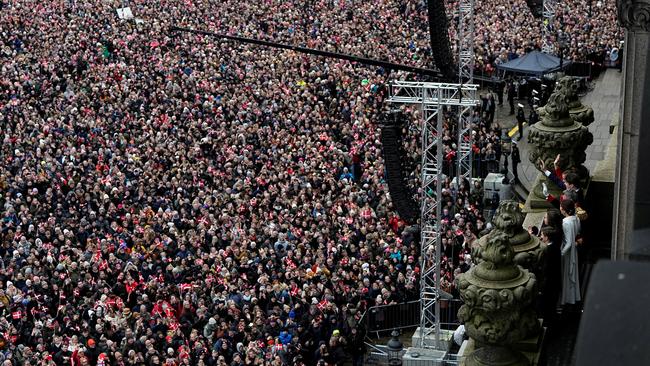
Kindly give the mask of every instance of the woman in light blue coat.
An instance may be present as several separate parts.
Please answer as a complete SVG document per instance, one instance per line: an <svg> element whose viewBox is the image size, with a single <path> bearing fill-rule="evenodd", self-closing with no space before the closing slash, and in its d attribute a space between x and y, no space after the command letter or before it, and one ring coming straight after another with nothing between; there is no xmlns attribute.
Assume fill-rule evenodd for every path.
<svg viewBox="0 0 650 366"><path fill-rule="evenodd" d="M560 210L564 217L562 222L563 238L561 252L562 278L562 289L561 304L575 304L581 301L578 268L578 260L576 242L576 238L580 232L580 222L575 213L575 203L569 199L561 201Z"/></svg>

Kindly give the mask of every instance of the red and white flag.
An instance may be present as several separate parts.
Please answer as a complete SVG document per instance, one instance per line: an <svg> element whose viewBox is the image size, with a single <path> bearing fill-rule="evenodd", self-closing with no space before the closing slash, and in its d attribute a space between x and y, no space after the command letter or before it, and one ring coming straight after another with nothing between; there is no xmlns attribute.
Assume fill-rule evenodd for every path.
<svg viewBox="0 0 650 366"><path fill-rule="evenodd" d="M287 268L290 270L297 268L297 267L293 261L289 258L287 258L286 261Z"/></svg>
<svg viewBox="0 0 650 366"><path fill-rule="evenodd" d="M133 282L125 284L126 290L128 294L132 293L138 286L138 283L134 281Z"/></svg>
<svg viewBox="0 0 650 366"><path fill-rule="evenodd" d="M209 274L205 279L205 283L208 284L210 284L214 282L215 280L214 276L211 274Z"/></svg>
<svg viewBox="0 0 650 366"><path fill-rule="evenodd" d="M108 268L108 264L107 260L102 260L99 265L99 267L98 267L100 271L103 271L107 269Z"/></svg>
<svg viewBox="0 0 650 366"><path fill-rule="evenodd" d="M327 307L328 303L329 302L325 299L323 300L317 304L318 309L322 311Z"/></svg>
<svg viewBox="0 0 650 366"><path fill-rule="evenodd" d="M290 292L291 297L292 296L296 296L298 295L300 290L296 284L292 284Z"/></svg>
<svg viewBox="0 0 650 366"><path fill-rule="evenodd" d="M179 323L174 321L175 322L170 322L170 324L168 326L170 330L174 331L179 328Z"/></svg>

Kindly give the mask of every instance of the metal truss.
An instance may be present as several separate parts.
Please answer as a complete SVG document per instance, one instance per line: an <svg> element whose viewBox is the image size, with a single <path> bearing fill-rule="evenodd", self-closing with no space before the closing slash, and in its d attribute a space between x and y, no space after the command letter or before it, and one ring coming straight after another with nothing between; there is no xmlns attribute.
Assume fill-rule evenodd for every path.
<svg viewBox="0 0 650 366"><path fill-rule="evenodd" d="M473 83L473 76L475 59L474 52L474 14L475 0L459 0L458 7L458 13L459 17L457 30L458 40L459 64L459 83Z"/></svg>
<svg viewBox="0 0 650 366"><path fill-rule="evenodd" d="M457 172L456 176L457 182L457 189L459 189L463 180L472 178L472 154L473 156L472 145L471 122L473 109L476 105L471 106L458 106L458 125L457 160Z"/></svg>
<svg viewBox="0 0 650 366"><path fill-rule="evenodd" d="M542 13L544 21L542 52L549 54L555 54L556 47L553 41L553 38L555 34L554 29L553 23L555 19L556 10L557 4L557 0L543 0L543 13Z"/></svg>
<svg viewBox="0 0 650 366"><path fill-rule="evenodd" d="M443 156L443 143L442 143L444 115L444 108L457 108L462 111L467 111L478 104L477 93L477 85L395 81L391 85L388 103L399 104L419 105L422 113L421 134L422 159L421 164L421 244L420 263L421 267L420 300L421 311L420 332L420 344L415 347L436 349L440 343L440 305L438 300L440 292L440 262L441 252L439 243L441 238L440 222L442 208L438 201L442 194L442 184L445 177L442 172Z"/></svg>
<svg viewBox="0 0 650 366"><path fill-rule="evenodd" d="M474 45L474 14L475 0L459 0L458 10L459 14L458 35L459 49L459 83L473 83L474 66L475 62ZM457 157L456 186L460 187L463 178L471 178L472 168L472 143L471 126L472 106L459 106L457 111L458 115Z"/></svg>

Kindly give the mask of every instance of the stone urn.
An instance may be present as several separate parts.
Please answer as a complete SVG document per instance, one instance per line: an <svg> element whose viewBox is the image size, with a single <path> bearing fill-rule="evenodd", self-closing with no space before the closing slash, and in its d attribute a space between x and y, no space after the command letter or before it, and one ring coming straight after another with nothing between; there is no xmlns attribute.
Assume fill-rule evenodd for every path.
<svg viewBox="0 0 650 366"><path fill-rule="evenodd" d="M459 309L458 317L464 323L467 334L474 341L475 349L466 360L466 365L529 365L528 359L511 346L517 342L537 335L540 329L534 306L537 289L536 279L534 275L514 262L515 252L510 242L508 233L497 227L485 236L485 243L479 250L481 259L480 263L458 277L457 282L464 305ZM507 222L513 220L507 212L502 212L500 220Z"/></svg>
<svg viewBox="0 0 650 366"><path fill-rule="evenodd" d="M580 100L578 93L579 87L579 79L575 77L565 76L559 80L557 88L566 96L569 109L569 114L574 121L583 125L583 126L587 126L595 121L594 112L592 108L583 104Z"/></svg>
<svg viewBox="0 0 650 366"><path fill-rule="evenodd" d="M529 161L540 170L540 159L544 162L546 167L552 168L556 156L560 154L560 166L564 172L573 168L583 179L587 179L589 173L583 165L586 159L585 149L593 142L593 136L584 125L571 118L567 96L562 88L558 88L551 96L547 104L540 110L541 120L530 128L528 136L528 141L532 148L529 155ZM530 204L532 209L549 208L553 206L545 200L542 183L546 183L550 193L558 197L562 193L560 188L543 174L536 181L531 193Z"/></svg>
<svg viewBox="0 0 650 366"><path fill-rule="evenodd" d="M507 234L515 254L513 259L515 263L521 266L534 274L540 285L544 282L543 273L543 269L545 265L545 257L547 248L537 237L530 235L523 225L525 219L525 215L516 201L509 200L505 200L500 202L499 206L496 211L493 221L494 226ZM479 249L486 245L488 237L484 236L478 240L479 245L472 253L472 257L477 264L483 261Z"/></svg>
<svg viewBox="0 0 650 366"><path fill-rule="evenodd" d="M507 234L511 245L515 253L514 262L519 265L535 274L538 281L543 282L542 278L545 256L547 247L541 243L538 237L530 235L528 231L523 226L525 215L517 202L510 200L501 201L495 213L495 217L493 221L493 225Z"/></svg>

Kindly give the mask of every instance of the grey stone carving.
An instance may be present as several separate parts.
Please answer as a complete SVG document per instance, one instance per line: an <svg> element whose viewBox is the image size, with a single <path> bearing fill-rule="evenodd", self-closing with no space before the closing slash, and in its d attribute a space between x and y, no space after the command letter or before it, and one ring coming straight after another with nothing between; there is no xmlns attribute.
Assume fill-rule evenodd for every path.
<svg viewBox="0 0 650 366"><path fill-rule="evenodd" d="M537 237L530 235L528 231L523 228L523 224L525 216L517 202L509 200L501 201L495 213L495 217L493 221L494 226L506 233L515 253L514 260L515 263L534 273L539 282L543 281L542 277L546 248Z"/></svg>
<svg viewBox="0 0 650 366"><path fill-rule="evenodd" d="M569 114L574 121L586 126L590 125L595 120L594 113L592 108L583 104L580 100L578 93L579 87L579 79L574 77L566 76L560 79L556 87L560 93L564 94L569 108Z"/></svg>
<svg viewBox="0 0 650 366"><path fill-rule="evenodd" d="M464 322L467 334L475 341L475 350L466 361L466 365L528 365L528 361L522 354L511 347L512 344L535 335L539 332L540 328L533 305L536 294L537 283L535 275L513 262L516 254L508 235L516 232L512 228L520 213L513 209L508 205L504 205L502 210L496 213L495 222L499 222L493 231L482 238L483 244L478 250L480 259L480 263L458 277L458 285L464 304L459 311L458 317Z"/></svg>
<svg viewBox="0 0 650 366"><path fill-rule="evenodd" d="M583 165L586 159L585 149L593 142L593 136L583 123L589 123L593 112L577 105L574 100L574 105L577 109L576 120L570 113L569 102L578 97L574 94L572 81L564 80L551 96L548 102L540 111L541 120L530 128L528 141L534 148L530 150L529 159L539 170L539 161L543 160L547 167L553 167L553 162L559 153L561 157L559 166L565 171L573 169L584 179L588 179L589 173ZM542 183L546 183L552 194L557 196L561 195L561 190L544 175L536 184L533 189L530 202L532 208L546 208L551 206L546 202L542 190ZM578 115L583 122L576 122Z"/></svg>
<svg viewBox="0 0 650 366"><path fill-rule="evenodd" d="M618 17L619 21L623 27L631 31L643 31L647 32L650 31L650 0L618 0L617 5Z"/></svg>

